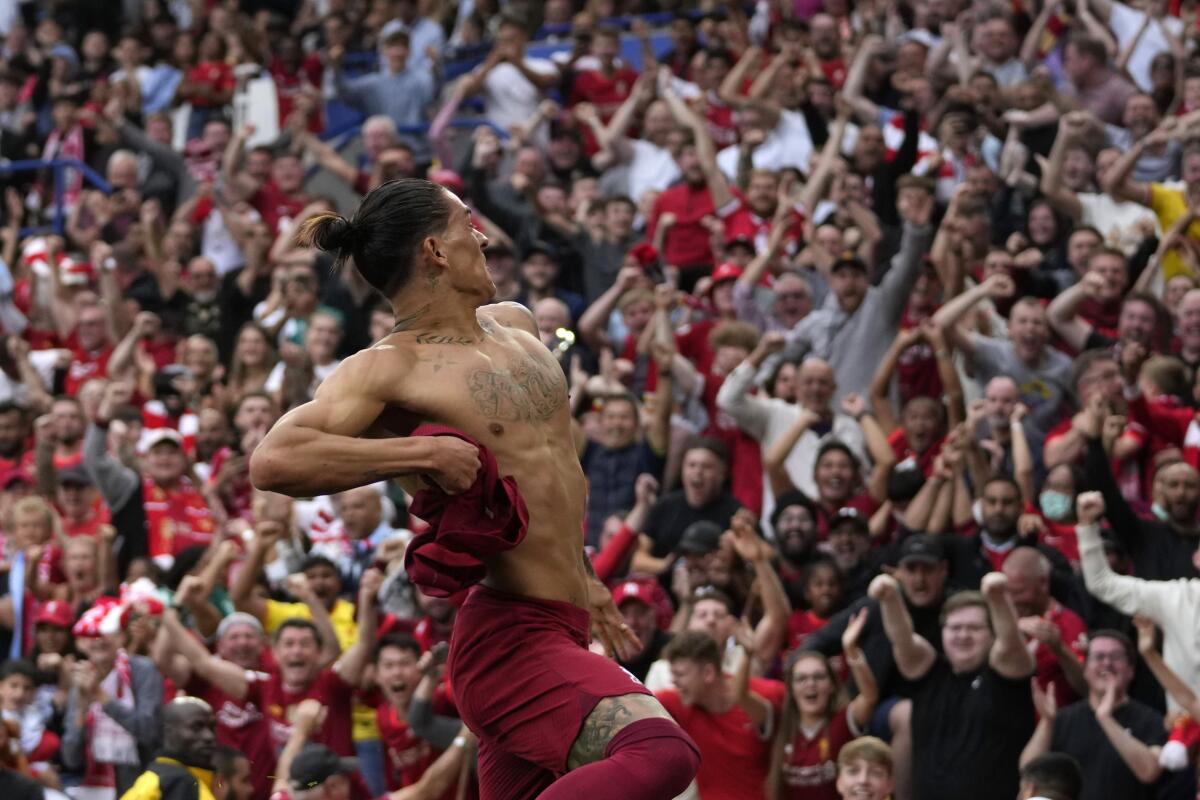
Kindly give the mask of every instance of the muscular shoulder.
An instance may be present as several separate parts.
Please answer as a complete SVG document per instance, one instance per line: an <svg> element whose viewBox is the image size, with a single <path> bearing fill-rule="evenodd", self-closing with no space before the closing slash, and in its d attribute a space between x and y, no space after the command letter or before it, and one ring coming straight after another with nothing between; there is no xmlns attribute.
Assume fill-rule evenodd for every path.
<svg viewBox="0 0 1200 800"><path fill-rule="evenodd" d="M538 333L532 312L526 307L518 303L510 301L502 302L481 307L478 312L505 327L522 330L536 337Z"/></svg>
<svg viewBox="0 0 1200 800"><path fill-rule="evenodd" d="M398 379L403 378L411 367L410 355L405 347L392 344L381 344L362 350L343 360L329 377L324 380L318 390L324 389L327 396L346 389L359 394L371 394L374 387L395 386Z"/></svg>

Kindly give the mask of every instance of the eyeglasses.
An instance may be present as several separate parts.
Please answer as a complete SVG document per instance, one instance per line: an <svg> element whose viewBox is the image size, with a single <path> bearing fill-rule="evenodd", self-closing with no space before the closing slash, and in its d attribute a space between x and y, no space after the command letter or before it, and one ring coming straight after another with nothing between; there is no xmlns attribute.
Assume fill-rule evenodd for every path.
<svg viewBox="0 0 1200 800"><path fill-rule="evenodd" d="M797 684L814 683L824 683L829 682L830 678L827 673L793 674L793 683Z"/></svg>

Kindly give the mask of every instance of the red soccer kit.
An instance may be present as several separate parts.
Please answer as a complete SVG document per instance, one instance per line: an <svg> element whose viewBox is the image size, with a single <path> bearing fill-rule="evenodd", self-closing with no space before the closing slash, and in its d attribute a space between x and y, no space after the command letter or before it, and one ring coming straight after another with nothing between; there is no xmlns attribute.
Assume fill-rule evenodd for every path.
<svg viewBox="0 0 1200 800"><path fill-rule="evenodd" d="M376 703L376 719L384 749L384 775L388 791L394 791L416 783L424 773L436 760L442 751L434 749L428 742L414 735L406 722L399 719L395 708L378 693L373 693L372 701ZM448 797L453 797L456 792L452 787L448 792Z"/></svg>
<svg viewBox="0 0 1200 800"><path fill-rule="evenodd" d="M200 678L193 676L186 689L186 693L206 701L213 709L216 721L215 731L218 742L233 748L244 754L250 763L255 797L266 797L270 792L276 761L276 754L271 741L270 726L261 708L249 694L245 699L240 700L226 693L214 685ZM256 682L269 681L271 676L264 672L253 672Z"/></svg>
<svg viewBox="0 0 1200 800"><path fill-rule="evenodd" d="M328 708L327 719L311 740L316 743L324 744L340 756L352 758L355 754L351 730L351 709L354 690L333 669L323 669L306 689L300 692L290 692L283 685L278 672L260 680L261 673L249 673L248 677L253 676L246 699L264 711L269 721L271 743L276 753L283 748L292 730L292 719L296 706L305 699L315 699Z"/></svg>
<svg viewBox="0 0 1200 800"><path fill-rule="evenodd" d="M799 730L790 744L786 746L783 770L784 800L838 800L839 796L836 789L837 759L841 749L856 736L850 730L847 706L838 711L827 723L810 738L803 730Z"/></svg>
<svg viewBox="0 0 1200 800"><path fill-rule="evenodd" d="M701 764L696 779L700 797L721 800L762 800L769 763L771 742L762 740L755 724L743 710L736 706L723 714L714 714L700 707L684 705L675 689L667 689L655 694L663 706L696 743L701 755ZM750 678L750 689L772 703L778 710L786 690L781 682Z"/></svg>

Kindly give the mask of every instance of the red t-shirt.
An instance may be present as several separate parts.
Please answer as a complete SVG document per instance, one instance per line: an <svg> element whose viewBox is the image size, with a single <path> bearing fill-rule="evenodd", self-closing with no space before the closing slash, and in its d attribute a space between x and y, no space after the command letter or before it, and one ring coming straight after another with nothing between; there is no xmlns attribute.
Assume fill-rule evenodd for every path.
<svg viewBox="0 0 1200 800"><path fill-rule="evenodd" d="M1080 564L1080 557L1075 523L1063 523L1043 518L1046 528L1045 532L1039 534L1039 543L1052 547L1062 553L1074 568Z"/></svg>
<svg viewBox="0 0 1200 800"><path fill-rule="evenodd" d="M812 634L824 627L828 620L820 617L810 610L795 610L788 619L788 651L802 648L805 640Z"/></svg>
<svg viewBox="0 0 1200 800"><path fill-rule="evenodd" d="M836 788L837 758L843 746L855 738L849 727L848 707L843 707L810 739L799 729L785 751L785 761L783 769L784 800L840 800Z"/></svg>
<svg viewBox="0 0 1200 800"><path fill-rule="evenodd" d="M107 346L100 350L93 352L86 351L79 347L74 348L72 360L68 368L64 384L64 393L70 396L74 396L82 385L93 378L103 378L107 373L107 366L113 350L113 346Z"/></svg>
<svg viewBox="0 0 1200 800"><path fill-rule="evenodd" d="M295 108L297 97L305 90L315 90L319 92L322 85L323 67L320 58L315 52L307 56L295 72L288 72L279 58L275 57L271 59L268 69L275 84L279 111L279 123L282 128ZM314 133L320 133L324 128L319 102L308 117L308 129Z"/></svg>
<svg viewBox="0 0 1200 800"><path fill-rule="evenodd" d="M655 203L647 233L647 239L652 241L660 216L664 213L673 213L677 219L665 236L663 250L664 263L680 268L707 269L714 263L709 230L700 222L704 217L715 216L716 212L708 187L705 183L694 187L684 182L670 188L663 192Z"/></svg>
<svg viewBox="0 0 1200 800"><path fill-rule="evenodd" d="M271 181L267 181L251 198L251 203L270 227L274 236L279 233L280 224L283 220L295 218L309 203L309 198L305 193L285 194Z"/></svg>
<svg viewBox="0 0 1200 800"><path fill-rule="evenodd" d="M405 721L399 720L396 710L379 693L373 693L372 699L376 705L376 719L384 749L384 770L387 789L392 792L415 783L436 760L442 751L435 749L426 741L415 736ZM452 788L448 794L452 798L455 793Z"/></svg>
<svg viewBox="0 0 1200 800"><path fill-rule="evenodd" d="M734 189L735 200L718 210L718 214L724 223L724 234L726 241L743 238L751 242L758 252L766 251L774 217L760 217L751 209L742 193ZM791 252L803 235L803 218L793 210L790 215L785 241L786 249Z"/></svg>
<svg viewBox="0 0 1200 800"><path fill-rule="evenodd" d="M1043 690L1053 683L1055 696L1060 709L1080 698L1069 685L1058 658L1048 647L1035 639L1031 639L1026 643L1035 657L1036 669L1034 679ZM1087 646L1087 627L1081 618L1073 611L1062 606L1051 598L1049 609L1041 617L1051 622L1059 629L1063 644L1081 663L1085 658Z"/></svg>
<svg viewBox="0 0 1200 800"><path fill-rule="evenodd" d="M879 505L866 490L861 490L834 509L826 508L825 504L820 502L817 505L817 524L819 541L824 541L828 539L830 523L836 515L837 511L843 508L853 508L868 520L878 510Z"/></svg>
<svg viewBox="0 0 1200 800"><path fill-rule="evenodd" d="M663 706L696 743L701 755L701 763L696 779L700 797L718 800L762 800L769 763L771 742L762 740L755 724L741 708L736 706L721 714L714 714L700 707L684 705L675 689L665 689L655 694ZM750 678L750 689L769 701L778 709L782 704L786 691L782 682Z"/></svg>
<svg viewBox="0 0 1200 800"><path fill-rule="evenodd" d="M231 68L223 62L217 61L209 61L197 64L188 71L186 78L189 82L202 84L207 86L214 91L232 91L236 86L236 79ZM209 97L196 94L191 96L190 101L194 107L210 108L223 106L222 103Z"/></svg>
<svg viewBox="0 0 1200 800"><path fill-rule="evenodd" d="M265 797L269 794L276 764L276 752L272 745L270 726L261 706L249 695L244 699L239 700L199 677L193 676L186 689L187 694L203 699L213 708L216 722L215 732L218 742L233 748L244 754L250 762L255 797ZM269 681L272 677L266 672L254 672L255 682Z"/></svg>
<svg viewBox="0 0 1200 800"><path fill-rule="evenodd" d="M111 524L111 512L99 495L94 502L87 516L79 522L72 522L66 516L61 514L63 531L67 537L86 536L98 536L100 526Z"/></svg>
<svg viewBox="0 0 1200 800"><path fill-rule="evenodd" d="M929 477L932 472L934 463L944 444L944 437L936 441L923 453L918 454L910 448L904 428L897 428L888 435L888 442L891 447L897 464L911 458L915 460L923 475Z"/></svg>
<svg viewBox="0 0 1200 800"><path fill-rule="evenodd" d="M255 679L250 682L246 700L264 710L269 723L271 744L277 752L283 748L292 730L291 721L295 706L305 699L315 699L328 708L327 719L311 741L327 746L341 757L355 756L351 727L351 710L354 688L349 685L332 669L322 669L310 686L300 692L290 692L284 687L278 674L272 674L263 679L253 672Z"/></svg>
<svg viewBox="0 0 1200 800"><path fill-rule="evenodd" d="M906 403L913 398L922 396L940 399L944 392L934 352L927 342L920 341L906 349L900 354L896 369L897 380L901 403ZM901 330L908 330L920 324L910 320L906 309L901 322Z"/></svg>

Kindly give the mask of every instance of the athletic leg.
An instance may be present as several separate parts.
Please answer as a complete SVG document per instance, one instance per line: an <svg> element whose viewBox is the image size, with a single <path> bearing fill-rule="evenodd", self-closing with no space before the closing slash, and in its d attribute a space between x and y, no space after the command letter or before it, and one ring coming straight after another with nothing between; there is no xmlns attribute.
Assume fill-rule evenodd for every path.
<svg viewBox="0 0 1200 800"><path fill-rule="evenodd" d="M699 767L699 752L694 744L652 695L629 694L621 696L602 698L585 720L568 756L568 772L539 796L539 800L571 800L582 797L619 797L625 800L659 800L676 796L687 788Z"/></svg>

